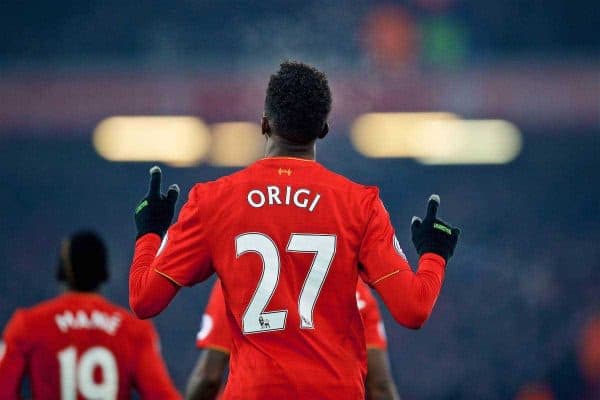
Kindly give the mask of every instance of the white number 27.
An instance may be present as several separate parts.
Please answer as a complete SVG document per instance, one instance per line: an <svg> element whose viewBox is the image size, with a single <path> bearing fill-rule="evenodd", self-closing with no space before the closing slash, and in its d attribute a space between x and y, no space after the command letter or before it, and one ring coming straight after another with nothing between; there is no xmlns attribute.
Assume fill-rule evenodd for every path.
<svg viewBox="0 0 600 400"><path fill-rule="evenodd" d="M278 284L281 262L277 247L270 237L262 233L244 233L237 237L235 241L237 258L248 252L257 253L262 258L263 272L255 292L242 318L243 333L253 333L285 329L287 310L264 312ZM313 318L313 310L332 261L335 255L336 235L300 234L292 234L287 246L287 252L315 253L315 255L304 283L298 301L298 310L301 322L301 329L314 329Z"/></svg>

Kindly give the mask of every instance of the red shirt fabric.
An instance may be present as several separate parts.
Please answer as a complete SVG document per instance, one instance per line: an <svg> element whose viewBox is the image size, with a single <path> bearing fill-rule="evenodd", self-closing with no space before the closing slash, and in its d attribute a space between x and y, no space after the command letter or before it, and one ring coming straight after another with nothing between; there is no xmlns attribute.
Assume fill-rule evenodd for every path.
<svg viewBox="0 0 600 400"><path fill-rule="evenodd" d="M196 336L196 346L199 348L206 348L215 349L227 354L231 353L232 339L230 332L230 327L226 315L226 308L220 281L218 279L212 288L210 296L202 317L200 328Z"/></svg>
<svg viewBox="0 0 600 400"><path fill-rule="evenodd" d="M98 294L69 292L28 309L17 310L3 332L4 352L0 356L0 400L18 399L22 380L25 374L29 376L34 399L82 399L87 398L130 399L134 388L138 391L142 399L181 399L170 379L159 351L158 337L150 322L139 320L128 311L111 303Z"/></svg>
<svg viewBox="0 0 600 400"><path fill-rule="evenodd" d="M170 228L161 245L159 235L147 234L137 240L130 275L130 305L139 317L150 317L163 310L178 290L174 286L191 286L206 279L216 272L221 281L231 335L230 375L224 395L224 399L303 398L336 399L363 399L366 368L365 334L355 295L359 276L378 291L397 322L412 328L420 327L429 316L439 294L444 275L445 261L438 255L427 253L420 258L417 274L412 271L395 237L388 214L379 198L377 188L358 184L328 170L315 161L278 157L263 159L236 173L211 182L194 185L175 225Z"/></svg>
<svg viewBox="0 0 600 400"><path fill-rule="evenodd" d="M226 317L226 307L220 282L218 279L214 285L204 312L202 316L201 326L196 336L196 347L203 349L213 349L221 351L225 353L230 353L231 349L231 335L229 331L230 327ZM367 349L371 348L383 350L387 349L387 342L385 330L377 302L368 286L359 279L356 291L356 302L363 322Z"/></svg>
<svg viewBox="0 0 600 400"><path fill-rule="evenodd" d="M380 312L378 304L370 289L363 281L359 279L356 291L356 299L358 308L363 322L365 335L366 347L368 349L372 349L387 350L387 339L384 324Z"/></svg>

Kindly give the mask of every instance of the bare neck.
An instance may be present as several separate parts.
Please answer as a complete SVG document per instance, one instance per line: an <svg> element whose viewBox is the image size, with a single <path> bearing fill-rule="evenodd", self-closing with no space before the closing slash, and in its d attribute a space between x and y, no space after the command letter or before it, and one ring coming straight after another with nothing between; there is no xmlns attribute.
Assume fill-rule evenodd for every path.
<svg viewBox="0 0 600 400"><path fill-rule="evenodd" d="M290 157L314 160L316 159L316 151L315 140L307 144L297 144L276 135L272 135L267 138L265 157Z"/></svg>

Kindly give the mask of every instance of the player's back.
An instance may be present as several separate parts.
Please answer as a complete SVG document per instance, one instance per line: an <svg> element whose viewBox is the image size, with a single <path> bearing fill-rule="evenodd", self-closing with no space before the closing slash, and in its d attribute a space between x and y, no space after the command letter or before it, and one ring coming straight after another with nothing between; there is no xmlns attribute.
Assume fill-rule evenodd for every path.
<svg viewBox="0 0 600 400"><path fill-rule="evenodd" d="M148 322L138 320L127 311L111 303L98 294L75 292L68 292L56 298L27 309L17 311L7 334L18 337L28 358L28 367L34 399L80 399L84 398L127 399L131 398L131 389L135 384L135 375L139 373L140 355L144 346L150 345L155 340L153 328Z"/></svg>
<svg viewBox="0 0 600 400"><path fill-rule="evenodd" d="M195 190L201 205L202 221L208 229L213 267L222 280L224 295L231 313L228 317L232 325L233 341L230 377L226 391L226 398L360 398L364 398L365 346L363 328L355 297L358 273L358 257L370 202L377 198L377 190L359 185L329 171L314 161L286 158L267 158L242 171L214 182L198 185Z"/></svg>

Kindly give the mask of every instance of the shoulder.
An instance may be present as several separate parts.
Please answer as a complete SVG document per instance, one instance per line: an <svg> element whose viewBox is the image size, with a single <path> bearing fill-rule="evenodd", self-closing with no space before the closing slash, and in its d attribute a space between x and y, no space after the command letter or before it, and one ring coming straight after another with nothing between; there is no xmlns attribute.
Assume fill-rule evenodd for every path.
<svg viewBox="0 0 600 400"><path fill-rule="evenodd" d="M28 314L28 309L18 308L20 309L16 309L6 324L4 329L4 333L5 339L9 336L17 335L24 330Z"/></svg>
<svg viewBox="0 0 600 400"><path fill-rule="evenodd" d="M30 307L16 309L7 323L4 329L4 336L6 340L13 339L18 340L25 339L29 340L33 338L37 332L42 332L46 327L48 319L61 303L61 296L44 301Z"/></svg>
<svg viewBox="0 0 600 400"><path fill-rule="evenodd" d="M135 343L135 346L140 348L155 344L159 338L153 324L150 320L143 320L139 319L129 311L123 309L121 325L122 323L122 328L123 339L131 343Z"/></svg>
<svg viewBox="0 0 600 400"><path fill-rule="evenodd" d="M139 319L129 311L125 311L123 320L126 325L127 323L128 330L135 336L143 336L154 335L155 331L154 326L150 320L143 320Z"/></svg>
<svg viewBox="0 0 600 400"><path fill-rule="evenodd" d="M195 202L204 198L203 194L209 193L213 194L216 192L226 190L234 186L248 181L252 176L253 165L251 165L238 171L211 181L201 182L195 183L189 192L188 202L189 201Z"/></svg>
<svg viewBox="0 0 600 400"><path fill-rule="evenodd" d="M378 187L374 186L366 185L353 181L339 174L330 172L330 177L329 184L335 188L336 192L344 196L346 204L349 205L365 224L371 219L374 212L380 208L383 204L380 199Z"/></svg>
<svg viewBox="0 0 600 400"><path fill-rule="evenodd" d="M61 296L57 296L57 297L43 301L30 307L17 309L13 317L17 315L25 321L36 320L45 315L49 314L53 312L64 304L64 298Z"/></svg>
<svg viewBox="0 0 600 400"><path fill-rule="evenodd" d="M3 330L0 339L0 362L8 348L13 348L22 353L26 353L31 346L34 340L30 333L30 329L28 329L26 321L27 317L27 312L23 309L17 309L10 318Z"/></svg>
<svg viewBox="0 0 600 400"><path fill-rule="evenodd" d="M113 313L120 314L123 320L134 323L138 320L132 312L125 308L112 302L105 298L102 298L104 305L107 309Z"/></svg>
<svg viewBox="0 0 600 400"><path fill-rule="evenodd" d="M222 187L227 187L245 182L252 178L254 175L257 164L253 164L227 175L225 175L214 180L203 182L199 182L194 185L191 191L204 191Z"/></svg>
<svg viewBox="0 0 600 400"><path fill-rule="evenodd" d="M367 198L371 199L379 197L379 189L375 186L362 184L351 179L341 174L335 172L320 164L319 163L323 172L322 179L327 184L340 190L346 191L360 198Z"/></svg>
<svg viewBox="0 0 600 400"><path fill-rule="evenodd" d="M137 336L139 332L153 331L153 324L148 320L142 320L138 318L129 310L108 300L102 296L102 301L104 304L102 308L113 315L117 314L120 319L121 323L125 330L134 336Z"/></svg>
<svg viewBox="0 0 600 400"><path fill-rule="evenodd" d="M152 323L148 320L142 320L138 318L129 310L125 308L115 304L107 301L110 305L112 309L113 313L118 313L121 317L123 322L127 325L134 330L144 330L153 329Z"/></svg>
<svg viewBox="0 0 600 400"><path fill-rule="evenodd" d="M48 301L28 308L19 308L15 310L4 328L3 337L5 341L31 342L38 332L43 331L47 319L43 317L49 315L48 306Z"/></svg>

